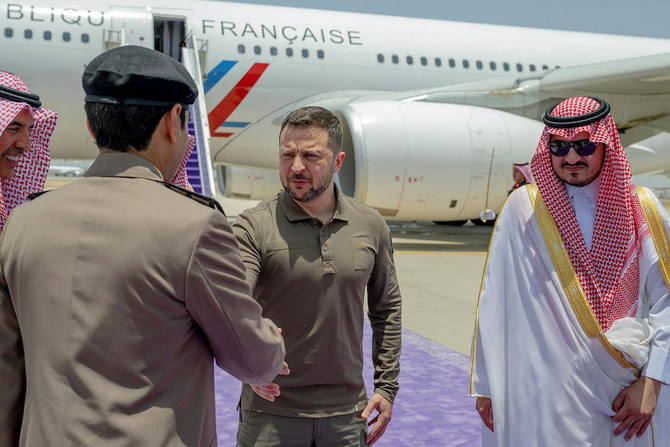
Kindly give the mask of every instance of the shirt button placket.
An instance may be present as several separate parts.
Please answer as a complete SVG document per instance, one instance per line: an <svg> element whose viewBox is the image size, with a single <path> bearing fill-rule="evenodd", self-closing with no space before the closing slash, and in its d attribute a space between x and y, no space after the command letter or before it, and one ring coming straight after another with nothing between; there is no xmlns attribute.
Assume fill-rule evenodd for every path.
<svg viewBox="0 0 670 447"><path fill-rule="evenodd" d="M326 230L325 225L321 227L319 234L321 245L322 271L326 274L331 274L335 273L334 267L332 264L332 250L330 250L327 243Z"/></svg>

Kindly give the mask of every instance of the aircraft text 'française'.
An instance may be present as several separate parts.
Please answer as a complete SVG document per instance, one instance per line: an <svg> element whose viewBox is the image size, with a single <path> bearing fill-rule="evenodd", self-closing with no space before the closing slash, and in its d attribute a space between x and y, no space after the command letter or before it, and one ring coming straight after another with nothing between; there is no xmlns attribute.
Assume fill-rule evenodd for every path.
<svg viewBox="0 0 670 447"><path fill-rule="evenodd" d="M202 32L205 34L220 27L220 32L222 36L231 35L237 37L252 37L264 39L284 39L291 45L294 41L303 42L328 43L338 44L363 45L359 31L351 30L329 29L312 29L308 27L301 28L290 25L271 25L246 23L241 26L235 22L229 21L220 21L218 27L215 20L202 19Z"/></svg>
<svg viewBox="0 0 670 447"><path fill-rule="evenodd" d="M248 37L286 41L289 45L295 42L330 43L338 45L363 45L361 32L357 30L330 28L315 28L285 24L265 24L239 23L232 21L207 19L203 19L201 25L202 33L211 35L216 32L225 37ZM6 19L11 20L25 20L35 22L47 22L52 23L59 22L71 25L81 25L85 23L94 26L103 26L110 15L105 16L105 11L99 10L68 8L26 6L19 4L9 3L6 7Z"/></svg>

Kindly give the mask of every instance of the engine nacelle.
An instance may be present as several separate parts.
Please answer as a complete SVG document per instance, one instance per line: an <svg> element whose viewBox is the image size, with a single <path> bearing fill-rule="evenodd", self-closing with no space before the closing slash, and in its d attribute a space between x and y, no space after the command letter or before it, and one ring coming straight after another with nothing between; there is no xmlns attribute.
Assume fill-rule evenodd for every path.
<svg viewBox="0 0 670 447"><path fill-rule="evenodd" d="M257 168L249 168L219 165L217 179L220 193L228 197L234 197L247 199L258 200L273 198L282 188L279 176L278 170L268 170Z"/></svg>
<svg viewBox="0 0 670 447"><path fill-rule="evenodd" d="M343 167L338 176L338 182L343 192L379 210L385 218L396 219L448 221L479 218L481 211L490 208L497 212L503 203L512 184L512 164L517 161L529 161L537 145L543 126L540 122L498 110L470 106L419 102L377 101L373 102L352 103L336 111L344 126L343 150L347 153Z"/></svg>

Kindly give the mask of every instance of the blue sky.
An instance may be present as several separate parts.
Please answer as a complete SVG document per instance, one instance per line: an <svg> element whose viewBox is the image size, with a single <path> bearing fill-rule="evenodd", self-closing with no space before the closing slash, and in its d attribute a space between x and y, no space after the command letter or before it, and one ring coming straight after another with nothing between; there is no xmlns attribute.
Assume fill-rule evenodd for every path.
<svg viewBox="0 0 670 447"><path fill-rule="evenodd" d="M447 20L488 23L494 24L558 29L651 37L670 38L670 0L640 0L636 1L614 0L468 0L385 0L247 0L231 0L237 3L250 3L323 9L429 18Z"/></svg>

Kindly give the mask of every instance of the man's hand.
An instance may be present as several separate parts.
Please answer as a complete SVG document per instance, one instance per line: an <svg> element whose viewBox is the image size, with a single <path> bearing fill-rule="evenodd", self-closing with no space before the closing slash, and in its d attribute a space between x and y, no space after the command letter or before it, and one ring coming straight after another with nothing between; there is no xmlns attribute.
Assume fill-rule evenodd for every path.
<svg viewBox="0 0 670 447"><path fill-rule="evenodd" d="M271 383L265 386L253 385L249 385L255 393L264 399L270 401L274 401L276 397L280 395L280 387L275 383ZM286 362L284 362L283 367L279 374L280 375L287 375L291 373Z"/></svg>
<svg viewBox="0 0 670 447"><path fill-rule="evenodd" d="M376 408L378 414L375 416L368 422L368 426L375 424L366 439L367 446L372 446L384 433L392 417L393 404L379 394L373 394L361 415L362 419L367 419Z"/></svg>
<svg viewBox="0 0 670 447"><path fill-rule="evenodd" d="M630 386L621 391L612 404L612 408L617 413L611 418L615 422L622 422L614 429L614 435L617 436L626 431L625 440L630 440L635 434L639 437L643 435L650 423L656 408L657 399L661 389L662 382L643 376L642 376Z"/></svg>
<svg viewBox="0 0 670 447"><path fill-rule="evenodd" d="M476 400L476 409L485 425L492 431L494 431L493 416L492 405L491 398L487 397L478 397Z"/></svg>

